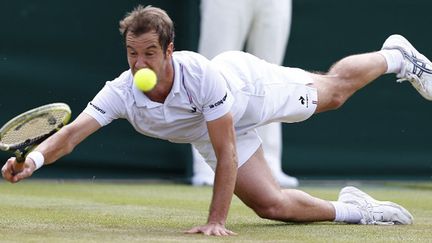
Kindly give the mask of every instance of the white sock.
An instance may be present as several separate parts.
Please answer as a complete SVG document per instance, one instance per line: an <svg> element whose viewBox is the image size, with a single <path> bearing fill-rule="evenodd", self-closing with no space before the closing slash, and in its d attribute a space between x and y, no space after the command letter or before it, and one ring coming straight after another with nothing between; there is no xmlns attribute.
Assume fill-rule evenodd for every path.
<svg viewBox="0 0 432 243"><path fill-rule="evenodd" d="M336 222L355 223L359 223L362 218L362 215L359 209L354 205L336 201L331 201L330 203L334 206L335 210L335 216L336 214L334 221Z"/></svg>
<svg viewBox="0 0 432 243"><path fill-rule="evenodd" d="M404 58L402 54L399 50L393 49L389 50L381 50L377 52L382 55L386 60L388 68L387 69L386 73L399 73L401 70Z"/></svg>

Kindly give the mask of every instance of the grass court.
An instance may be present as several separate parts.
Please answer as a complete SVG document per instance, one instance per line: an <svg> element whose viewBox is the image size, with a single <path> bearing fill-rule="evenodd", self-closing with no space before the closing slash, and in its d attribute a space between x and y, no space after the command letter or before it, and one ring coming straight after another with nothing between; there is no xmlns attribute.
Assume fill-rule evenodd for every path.
<svg viewBox="0 0 432 243"><path fill-rule="evenodd" d="M394 201L404 206L414 215L415 221L414 225L404 226L371 226L338 224L330 222L303 224L286 223L262 219L257 216L238 199L234 196L228 220L227 227L239 235L231 237L209 237L201 235L190 235L182 233L187 229L205 223L212 191L210 187L194 187L187 185L163 182L93 181L48 181L29 180L14 184L0 182L0 228L1 242L176 242L356 242L432 242L432 182L371 182L354 184L377 199ZM346 182L306 182L299 188L313 195L330 200L336 200L340 188L344 186Z"/></svg>

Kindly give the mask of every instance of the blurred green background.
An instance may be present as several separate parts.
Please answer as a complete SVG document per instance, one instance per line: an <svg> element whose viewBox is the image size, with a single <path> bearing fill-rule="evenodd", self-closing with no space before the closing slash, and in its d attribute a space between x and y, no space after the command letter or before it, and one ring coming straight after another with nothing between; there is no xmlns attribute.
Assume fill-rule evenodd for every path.
<svg viewBox="0 0 432 243"><path fill-rule="evenodd" d="M72 107L74 119L108 80L112 80L128 68L122 39L118 31L118 22L125 14L138 4L158 6L165 9L176 23L176 50L196 50L199 36L199 0L105 1L23 1L1 1L0 3L0 93L0 124L4 123L19 113L43 104L55 102L66 102ZM394 75L387 75L359 92L339 110L317 115L305 122L297 124L284 124L284 142L283 167L285 171L300 178L390 178L430 179L432 175L431 129L432 103L422 99L408 83L396 84ZM399 0L374 0L354 1L332 0L323 1L303 0L294 0L292 26L284 65L299 67L307 70L326 71L337 60L347 55L378 50L387 36L394 33L402 34L427 56L432 57L430 26L432 2L424 0L403 1ZM74 152L53 165L46 167L35 174L35 178L154 178L185 179L190 175L191 165L190 147L145 137L136 133L125 120L114 122L89 138L76 148ZM2 151L0 161L5 161L10 155Z"/></svg>

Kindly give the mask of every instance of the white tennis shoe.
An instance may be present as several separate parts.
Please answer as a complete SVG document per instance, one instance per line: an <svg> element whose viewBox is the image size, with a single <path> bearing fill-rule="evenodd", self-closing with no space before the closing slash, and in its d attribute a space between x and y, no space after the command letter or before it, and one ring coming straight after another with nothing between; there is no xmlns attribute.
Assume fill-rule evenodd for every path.
<svg viewBox="0 0 432 243"><path fill-rule="evenodd" d="M387 38L382 47L383 50L397 49L401 52L404 57L404 61L400 73L397 74L398 82L409 81L424 98L428 100L432 100L432 64L430 60L416 50L407 39L400 35L392 35Z"/></svg>
<svg viewBox="0 0 432 243"><path fill-rule="evenodd" d="M398 224L407 225L413 223L413 217L406 209L399 205L395 203L387 201L379 201L374 199L370 196L362 191L352 186L347 186L349 187L345 187L340 191L338 201L345 203L352 204L359 208L363 217L360 222L360 224L377 225L389 225Z"/></svg>

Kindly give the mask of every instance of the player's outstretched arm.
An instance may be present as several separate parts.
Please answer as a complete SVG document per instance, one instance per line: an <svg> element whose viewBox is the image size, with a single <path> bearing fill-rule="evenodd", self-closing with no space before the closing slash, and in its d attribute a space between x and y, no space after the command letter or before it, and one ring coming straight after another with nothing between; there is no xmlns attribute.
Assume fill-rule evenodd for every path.
<svg viewBox="0 0 432 243"><path fill-rule="evenodd" d="M235 186L237 171L237 158L235 137L235 133L233 125L232 115L229 113L222 117L213 121L207 123L209 134L217 160L217 164L215 174L215 179L212 198L208 220L206 225L194 227L186 233L201 233L207 235L224 236L231 235L235 235L235 233L225 228L225 225Z"/></svg>
<svg viewBox="0 0 432 243"><path fill-rule="evenodd" d="M98 130L101 127L95 119L85 113L81 113L73 122L66 126L43 142L34 150L40 152L44 158L44 164L50 164L69 153L82 141L91 134ZM6 181L14 183L31 176L36 169L35 163L31 158L26 158L24 168L22 171L16 171L15 166L16 161L14 157L8 159L2 169L2 175Z"/></svg>

